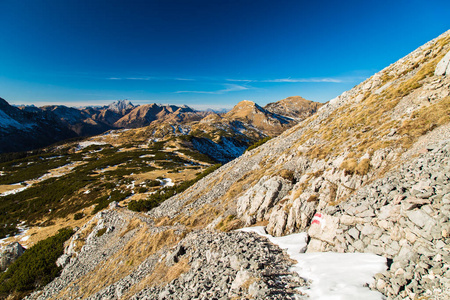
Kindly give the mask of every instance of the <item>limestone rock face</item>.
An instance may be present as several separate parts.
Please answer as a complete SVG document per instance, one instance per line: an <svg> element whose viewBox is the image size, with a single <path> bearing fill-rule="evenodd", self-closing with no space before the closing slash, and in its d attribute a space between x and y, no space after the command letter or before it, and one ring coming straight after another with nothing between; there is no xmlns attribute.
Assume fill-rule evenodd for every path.
<svg viewBox="0 0 450 300"><path fill-rule="evenodd" d="M279 176L269 178L265 176L253 187L237 200L237 208L238 216L243 218L243 219L248 226L258 221L262 221L266 216L267 212L280 200L286 195L292 184L287 180Z"/></svg>
<svg viewBox="0 0 450 300"><path fill-rule="evenodd" d="M437 76L441 76L444 75L449 76L450 74L450 50L439 62L436 67L435 71L435 75Z"/></svg>
<svg viewBox="0 0 450 300"><path fill-rule="evenodd" d="M16 242L14 242L4 247L0 253L0 270L1 272L5 271L8 267L10 265L18 258L23 254L26 249L22 247L20 243Z"/></svg>
<svg viewBox="0 0 450 300"><path fill-rule="evenodd" d="M323 241L329 243L333 243L336 236L337 231L339 222L338 218L328 215L320 213L316 213L314 217L310 227L308 231L308 235L312 238Z"/></svg>

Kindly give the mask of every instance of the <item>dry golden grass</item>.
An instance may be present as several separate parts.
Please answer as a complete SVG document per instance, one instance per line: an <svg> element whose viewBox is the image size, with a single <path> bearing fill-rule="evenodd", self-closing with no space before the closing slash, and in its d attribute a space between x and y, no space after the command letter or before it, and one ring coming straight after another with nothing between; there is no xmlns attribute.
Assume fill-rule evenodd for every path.
<svg viewBox="0 0 450 300"><path fill-rule="evenodd" d="M239 219L238 219L233 215L229 215L220 222L216 226L215 228L220 231L227 232L240 228L244 225L242 221Z"/></svg>
<svg viewBox="0 0 450 300"><path fill-rule="evenodd" d="M140 184L142 182L146 180L154 180L159 177L171 178L174 183L190 180L195 178L197 173L204 171L207 167L203 167L199 169L195 169L189 168L183 169L178 173L170 173L169 170L156 170L144 173L137 174L126 176L133 178L136 182L136 184Z"/></svg>
<svg viewBox="0 0 450 300"><path fill-rule="evenodd" d="M75 297L80 297L85 298L99 291L106 286L110 285L129 274L149 256L166 247L171 247L177 244L184 236L184 234L176 234L173 229L163 231L156 233L150 232L147 224L143 223L139 230L138 229L130 240L115 254L107 260L97 265L95 269L75 281L53 298L58 299L72 299ZM133 223L130 227L136 227L140 223L133 218ZM72 286L78 286L77 292L68 289ZM109 241L109 243L117 243L116 238Z"/></svg>
<svg viewBox="0 0 450 300"><path fill-rule="evenodd" d="M328 181L330 184L330 188L329 205L335 205L340 202L339 201L337 198L337 186L336 184L329 181Z"/></svg>
<svg viewBox="0 0 450 300"><path fill-rule="evenodd" d="M129 232L137 228L145 226L144 225L144 224L140 219L136 218L131 218L128 223L126 228L119 234L119 237L123 237L124 236Z"/></svg>
<svg viewBox="0 0 450 300"><path fill-rule="evenodd" d="M350 174L350 175L355 173L356 168L358 164L356 159L352 158L344 160L340 166L341 169L344 169L346 175Z"/></svg>
<svg viewBox="0 0 450 300"><path fill-rule="evenodd" d="M74 228L75 227L81 227L93 217L91 214L93 207L88 207L83 210L85 217L78 220L74 220L74 214L70 214L65 218L52 219L52 224L44 227L34 226L29 228L24 235L11 237L5 240L8 243L14 242L18 242L25 247L28 248L40 241L45 239L56 234L60 229L68 227ZM36 222L38 223L43 223L49 220L47 219L43 219ZM20 240L25 236L30 236L25 242Z"/></svg>
<svg viewBox="0 0 450 300"><path fill-rule="evenodd" d="M179 277L180 275L189 271L190 267L188 263L190 258L184 257L176 263L170 267L167 266L164 261L157 264L153 270L153 272L143 280L134 287L133 286L133 290L138 291L144 289L145 287L161 285L168 283ZM129 294L134 294L131 290Z"/></svg>
<svg viewBox="0 0 450 300"><path fill-rule="evenodd" d="M289 203L283 206L283 210L287 213L289 213L289 212L291 209L293 205L292 203Z"/></svg>
<svg viewBox="0 0 450 300"><path fill-rule="evenodd" d="M300 188L294 191L292 199L296 199L300 197L300 195L304 192L303 188L305 187L303 186L300 187Z"/></svg>
<svg viewBox="0 0 450 300"><path fill-rule="evenodd" d="M352 103L347 104L337 109L326 119L322 123L318 130L308 129L296 144L296 148L312 138L320 138L319 142L312 146L306 155L316 159L324 159L333 155L339 155L350 148L354 153L349 159L362 156L365 152L373 152L379 149L386 148L397 144L395 139L382 140L392 129L398 129L401 124L397 119L391 119L391 112L404 97L421 87L428 77L432 76L437 63L447 51L442 51L426 57L420 64L412 65L408 71L413 74L406 79L399 77L396 82L379 95L366 93L360 103L356 105ZM429 111L426 117L421 120L426 123L426 118L431 118L437 124L443 124L446 119L446 112L441 110L434 115ZM368 171L368 164L364 161L364 165L360 165L357 172L363 174ZM385 75L381 76L383 81L392 80L391 75ZM408 122L403 124L404 131L412 129ZM356 172L357 165L349 166L347 170ZM439 106L443 107L448 106L447 100L443 100ZM417 130L418 135L413 132L408 136L418 136L424 133ZM402 147L409 147L411 143L402 143ZM425 124L426 131L434 125ZM445 41L438 42L444 44L450 42L449 37ZM416 124L420 123L417 117L413 116Z"/></svg>
<svg viewBox="0 0 450 300"><path fill-rule="evenodd" d="M13 190L23 187L23 185L19 184L13 184L9 185L0 185L0 193L2 193Z"/></svg>
<svg viewBox="0 0 450 300"><path fill-rule="evenodd" d="M249 279L243 283L242 288L246 290L248 290L248 289L250 286L252 284L259 281L261 279L253 277Z"/></svg>
<svg viewBox="0 0 450 300"><path fill-rule="evenodd" d="M243 175L240 179L233 183L227 191L218 201L224 207L237 197L241 195L245 190L247 188L254 185L264 176L271 176L275 174L278 170L265 167L267 166L271 166L271 164L264 164L261 168L256 170L252 170Z"/></svg>
<svg viewBox="0 0 450 300"><path fill-rule="evenodd" d="M307 202L312 202L319 201L318 196L316 194L312 194L307 200Z"/></svg>
<svg viewBox="0 0 450 300"><path fill-rule="evenodd" d="M196 209L194 213L190 215L181 214L169 221L172 224L179 223L184 225L190 230L203 228L210 223L216 218L219 213L219 211L216 207L211 204L205 204L203 207Z"/></svg>
<svg viewBox="0 0 450 300"><path fill-rule="evenodd" d="M369 171L370 165L370 159L363 159L358 163L357 159L353 158L349 158L345 160L344 160L342 164L340 166L341 169L344 169L346 175L358 174L359 175L365 175Z"/></svg>
<svg viewBox="0 0 450 300"><path fill-rule="evenodd" d="M397 132L400 134L405 135L401 140L401 144L405 147L411 146L418 138L426 133L431 130L437 127L445 124L450 122L450 97L447 97L438 102L422 108L414 112L409 120L405 120L401 125Z"/></svg>
<svg viewBox="0 0 450 300"><path fill-rule="evenodd" d="M363 175L367 174L370 168L370 159L362 159L358 164L355 170L357 174L362 175Z"/></svg>
<svg viewBox="0 0 450 300"><path fill-rule="evenodd" d="M294 181L294 172L290 170L284 169L280 171L279 176L280 176L285 179L291 181L291 182Z"/></svg>

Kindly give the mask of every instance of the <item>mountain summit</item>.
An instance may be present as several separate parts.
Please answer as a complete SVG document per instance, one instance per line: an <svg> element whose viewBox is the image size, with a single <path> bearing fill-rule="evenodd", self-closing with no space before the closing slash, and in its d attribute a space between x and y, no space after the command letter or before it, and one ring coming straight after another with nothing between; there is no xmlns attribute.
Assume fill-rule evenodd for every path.
<svg viewBox="0 0 450 300"><path fill-rule="evenodd" d="M305 119L315 113L323 104L318 102L314 102L303 98L299 96L292 96L276 102L267 104L264 108L269 111L277 114L292 118L296 120L301 121Z"/></svg>
<svg viewBox="0 0 450 300"><path fill-rule="evenodd" d="M116 101L115 101L109 105L107 107L108 110L115 112L119 114L125 114L132 110L135 106L128 100L118 100Z"/></svg>
<svg viewBox="0 0 450 300"><path fill-rule="evenodd" d="M286 129L292 127L296 123L291 118L268 111L252 101L245 100L240 102L230 111L223 116L224 119L229 120L236 120L250 125L262 131L266 132L270 135L278 135Z"/></svg>

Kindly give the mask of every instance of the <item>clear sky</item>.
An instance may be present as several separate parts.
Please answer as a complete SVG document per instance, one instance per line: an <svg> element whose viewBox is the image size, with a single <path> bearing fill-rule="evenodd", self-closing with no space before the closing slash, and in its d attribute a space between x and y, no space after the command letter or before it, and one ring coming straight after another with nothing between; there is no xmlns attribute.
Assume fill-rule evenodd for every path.
<svg viewBox="0 0 450 300"><path fill-rule="evenodd" d="M0 0L0 96L12 104L63 104L73 106L105 104L118 99L130 99L134 104L153 103L185 104L198 108L231 107L241 100L252 100L262 105L294 95L321 102L332 99L450 28L450 1L418 1L412 0L380 1L224 0L141 0Z"/></svg>

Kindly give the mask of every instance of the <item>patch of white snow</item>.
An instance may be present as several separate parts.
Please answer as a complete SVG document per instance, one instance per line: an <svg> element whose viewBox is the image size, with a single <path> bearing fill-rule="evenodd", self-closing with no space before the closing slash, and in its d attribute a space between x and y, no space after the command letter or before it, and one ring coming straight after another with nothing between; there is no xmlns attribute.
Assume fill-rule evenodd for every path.
<svg viewBox="0 0 450 300"><path fill-rule="evenodd" d="M29 236L25 236L19 240L22 242L25 242L31 237Z"/></svg>
<svg viewBox="0 0 450 300"><path fill-rule="evenodd" d="M298 233L281 237L274 237L266 233L263 226L242 228L241 231L250 232L255 232L268 238L271 242L280 246L280 248L285 249L292 259L296 260L297 264L293 265L292 270L298 273L301 277L312 280L310 288L301 290L316 300L378 300L383 299L383 295L378 292L370 290L366 285L371 283L375 274L385 271L387 267L385 258L371 253L337 253L333 252L303 253L306 248L307 233Z"/></svg>
<svg viewBox="0 0 450 300"><path fill-rule="evenodd" d="M170 186L168 187L174 186L174 183L171 178L164 178L162 179L156 179L159 180L161 182L161 186L163 187Z"/></svg>
<svg viewBox="0 0 450 300"><path fill-rule="evenodd" d="M77 148L76 150L78 151L90 146L95 145L103 145L107 144L105 142L93 141L84 141L86 142L81 142L79 143Z"/></svg>

